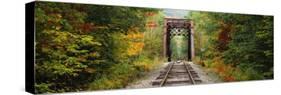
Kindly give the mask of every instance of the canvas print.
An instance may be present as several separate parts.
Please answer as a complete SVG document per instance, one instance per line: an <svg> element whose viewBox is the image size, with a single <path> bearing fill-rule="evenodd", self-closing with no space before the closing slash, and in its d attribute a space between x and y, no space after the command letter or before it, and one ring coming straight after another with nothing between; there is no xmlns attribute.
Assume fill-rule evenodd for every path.
<svg viewBox="0 0 281 95"><path fill-rule="evenodd" d="M273 16L231 13L196 11L175 9L162 9L103 5L70 3L37 1L26 4L26 91L33 93L56 93L121 89L144 88L180 86L197 85L219 83L235 82L255 80L272 80L274 75L273 62Z"/></svg>

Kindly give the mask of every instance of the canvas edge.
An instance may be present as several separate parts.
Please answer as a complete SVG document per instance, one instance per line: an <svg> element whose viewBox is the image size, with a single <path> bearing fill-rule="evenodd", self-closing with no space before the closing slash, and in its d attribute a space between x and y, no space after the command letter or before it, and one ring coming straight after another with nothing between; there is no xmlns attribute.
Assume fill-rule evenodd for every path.
<svg viewBox="0 0 281 95"><path fill-rule="evenodd" d="M35 47L34 49L35 36L34 38L35 30L35 3L34 1L25 4L25 91L31 93L35 94L35 81L34 66L35 60L34 53L35 53L34 51Z"/></svg>

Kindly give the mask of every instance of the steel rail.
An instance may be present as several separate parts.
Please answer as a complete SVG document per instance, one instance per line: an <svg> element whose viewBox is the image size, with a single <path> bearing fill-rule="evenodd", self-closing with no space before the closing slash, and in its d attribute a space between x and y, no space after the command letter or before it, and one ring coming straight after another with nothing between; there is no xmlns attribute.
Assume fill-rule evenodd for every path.
<svg viewBox="0 0 281 95"><path fill-rule="evenodd" d="M164 85L166 82L169 74L175 62L172 62L172 63L168 69L168 70L165 75L164 79L161 81L160 86L160 87L164 86Z"/></svg>
<svg viewBox="0 0 281 95"><path fill-rule="evenodd" d="M192 75L187 66L187 64L188 63L184 62L184 65L188 74L190 80L192 84L196 84L196 83L193 78Z"/></svg>

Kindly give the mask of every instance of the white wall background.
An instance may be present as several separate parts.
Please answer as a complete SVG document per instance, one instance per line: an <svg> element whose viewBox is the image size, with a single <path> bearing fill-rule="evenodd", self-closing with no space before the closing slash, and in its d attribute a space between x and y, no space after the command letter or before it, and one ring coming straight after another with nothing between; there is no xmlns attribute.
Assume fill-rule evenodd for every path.
<svg viewBox="0 0 281 95"><path fill-rule="evenodd" d="M264 81L239 82L233 83L212 84L208 85L185 86L175 87L158 88L138 89L122 90L100 91L93 92L75 93L67 93L67 95L113 95L186 95L190 94L203 95L269 95L280 95L281 83L281 72L280 67L281 57L280 53L281 49L281 32L280 27L281 21L281 2L278 2L278 0L48 0L51 1L62 1L82 3L102 4L113 5L138 6L141 7L164 8L182 9L195 10L212 11L223 12L240 13L253 14L274 15L274 69L274 80ZM24 72L25 56L24 58L25 50L25 41L24 43L25 35L25 3L32 1L30 0L1 0L0 11L0 72L0 91L1 95L30 95L24 91L25 87L24 79L25 75Z"/></svg>

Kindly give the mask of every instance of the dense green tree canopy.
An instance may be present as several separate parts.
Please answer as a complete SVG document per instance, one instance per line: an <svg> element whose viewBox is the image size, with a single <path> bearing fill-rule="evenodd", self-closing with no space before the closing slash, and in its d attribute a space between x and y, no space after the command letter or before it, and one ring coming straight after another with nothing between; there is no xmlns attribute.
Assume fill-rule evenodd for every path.
<svg viewBox="0 0 281 95"><path fill-rule="evenodd" d="M146 63L137 64L138 61L143 60L151 61L155 59L151 58L149 59L140 57L142 49L146 43L143 42L143 34L146 30L145 26L147 21L146 13L151 12L158 14L159 10L153 9L135 8L111 6L88 5L84 4L50 3L52 2L37 2L35 12L36 14L35 18L36 24L36 62L35 66L36 74L36 93L55 92L76 91L96 89L117 88L125 86L129 80L130 77L135 77L137 74L136 70L146 70ZM142 54L147 56L150 52ZM160 46L159 41L157 44ZM112 82L115 77L114 82Z"/></svg>
<svg viewBox="0 0 281 95"><path fill-rule="evenodd" d="M236 80L261 79L269 79L273 78L273 17L271 16L252 15L234 14L221 13L201 12L191 12L189 17L194 20L196 33L195 38L197 44L195 45L197 54L205 63L205 64L214 66L214 64L219 63L216 59L224 60L222 63L232 66L230 67L238 68L232 72L231 70L227 70L232 74L228 74L231 76L236 76ZM239 70L241 70L242 75L246 75L248 78L241 78L241 75L237 75Z"/></svg>

